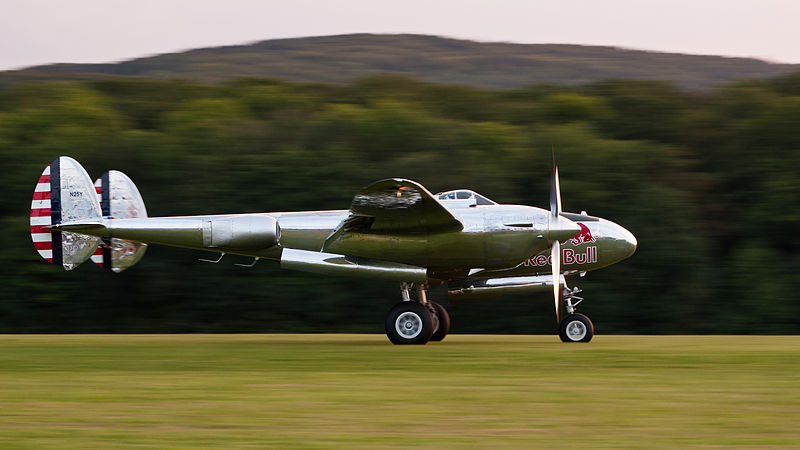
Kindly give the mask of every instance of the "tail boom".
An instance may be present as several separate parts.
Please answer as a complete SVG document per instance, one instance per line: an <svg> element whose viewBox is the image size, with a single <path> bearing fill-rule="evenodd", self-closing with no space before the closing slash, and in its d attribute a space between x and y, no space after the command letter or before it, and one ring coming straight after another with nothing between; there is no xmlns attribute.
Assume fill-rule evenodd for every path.
<svg viewBox="0 0 800 450"><path fill-rule="evenodd" d="M104 219L100 221L83 221L53 225L51 229L60 231L85 234L102 238L110 238L114 240L127 240L139 243L149 243L205 250L216 249L223 251L250 250L259 250L275 247L280 240L280 231L276 218L265 214L243 214L230 216L208 216L119 219Z"/></svg>

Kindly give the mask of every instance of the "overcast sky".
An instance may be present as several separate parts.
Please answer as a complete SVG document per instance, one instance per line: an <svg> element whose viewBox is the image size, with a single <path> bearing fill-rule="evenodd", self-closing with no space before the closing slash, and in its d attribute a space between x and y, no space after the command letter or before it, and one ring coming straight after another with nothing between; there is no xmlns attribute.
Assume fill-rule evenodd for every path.
<svg viewBox="0 0 800 450"><path fill-rule="evenodd" d="M267 39L367 32L374 33L418 33L476 40L528 43L573 43L688 53L755 57L776 62L800 63L800 1L788 0L551 0L547 1L399 0L293 0L271 1L237 0L0 0L0 70L57 62L110 62L194 48L245 43Z"/></svg>

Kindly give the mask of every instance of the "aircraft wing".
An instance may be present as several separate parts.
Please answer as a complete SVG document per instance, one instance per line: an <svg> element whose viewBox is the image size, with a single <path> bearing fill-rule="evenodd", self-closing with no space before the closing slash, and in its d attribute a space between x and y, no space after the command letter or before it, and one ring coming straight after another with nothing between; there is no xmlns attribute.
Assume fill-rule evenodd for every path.
<svg viewBox="0 0 800 450"><path fill-rule="evenodd" d="M374 183L362 189L355 195L350 208L352 215L374 217L374 221L370 227L370 231L402 231L417 232L440 231L457 231L463 228L462 222L443 206L428 190L418 183L410 180L400 179L385 179Z"/></svg>
<svg viewBox="0 0 800 450"><path fill-rule="evenodd" d="M418 183L404 179L385 179L369 185L359 191L355 196L350 207L351 215L340 227L339 232L354 230L369 232L396 232L421 233L441 231L457 231L463 228L462 222L442 205L428 190Z"/></svg>

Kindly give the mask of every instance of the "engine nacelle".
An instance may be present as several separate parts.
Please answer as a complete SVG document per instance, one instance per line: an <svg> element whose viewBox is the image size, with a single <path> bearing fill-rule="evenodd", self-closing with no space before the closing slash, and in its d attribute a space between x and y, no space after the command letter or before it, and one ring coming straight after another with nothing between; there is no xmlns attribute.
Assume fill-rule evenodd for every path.
<svg viewBox="0 0 800 450"><path fill-rule="evenodd" d="M394 262L354 257L347 257L343 255L296 249L284 248L281 255L281 268L297 270L321 274L366 277L370 278L406 282L425 283L427 279L427 272L425 268Z"/></svg>
<svg viewBox="0 0 800 450"><path fill-rule="evenodd" d="M203 243L205 247L212 248L245 249L260 249L267 248L277 245L280 239L280 228L276 219L268 215L254 214L215 218L203 222Z"/></svg>

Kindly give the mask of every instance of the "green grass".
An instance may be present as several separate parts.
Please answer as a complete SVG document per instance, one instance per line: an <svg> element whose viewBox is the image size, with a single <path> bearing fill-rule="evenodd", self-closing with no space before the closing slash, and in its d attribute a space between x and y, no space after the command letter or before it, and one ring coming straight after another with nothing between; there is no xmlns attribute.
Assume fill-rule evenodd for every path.
<svg viewBox="0 0 800 450"><path fill-rule="evenodd" d="M383 335L89 335L29 336L0 336L0 448L219 447L384 447L486 447L569 446L632 447L723 446L745 447L792 446L800 442L800 337L730 336L598 336L590 345L562 344L550 336L449 336L444 342L416 347L390 345Z"/></svg>

